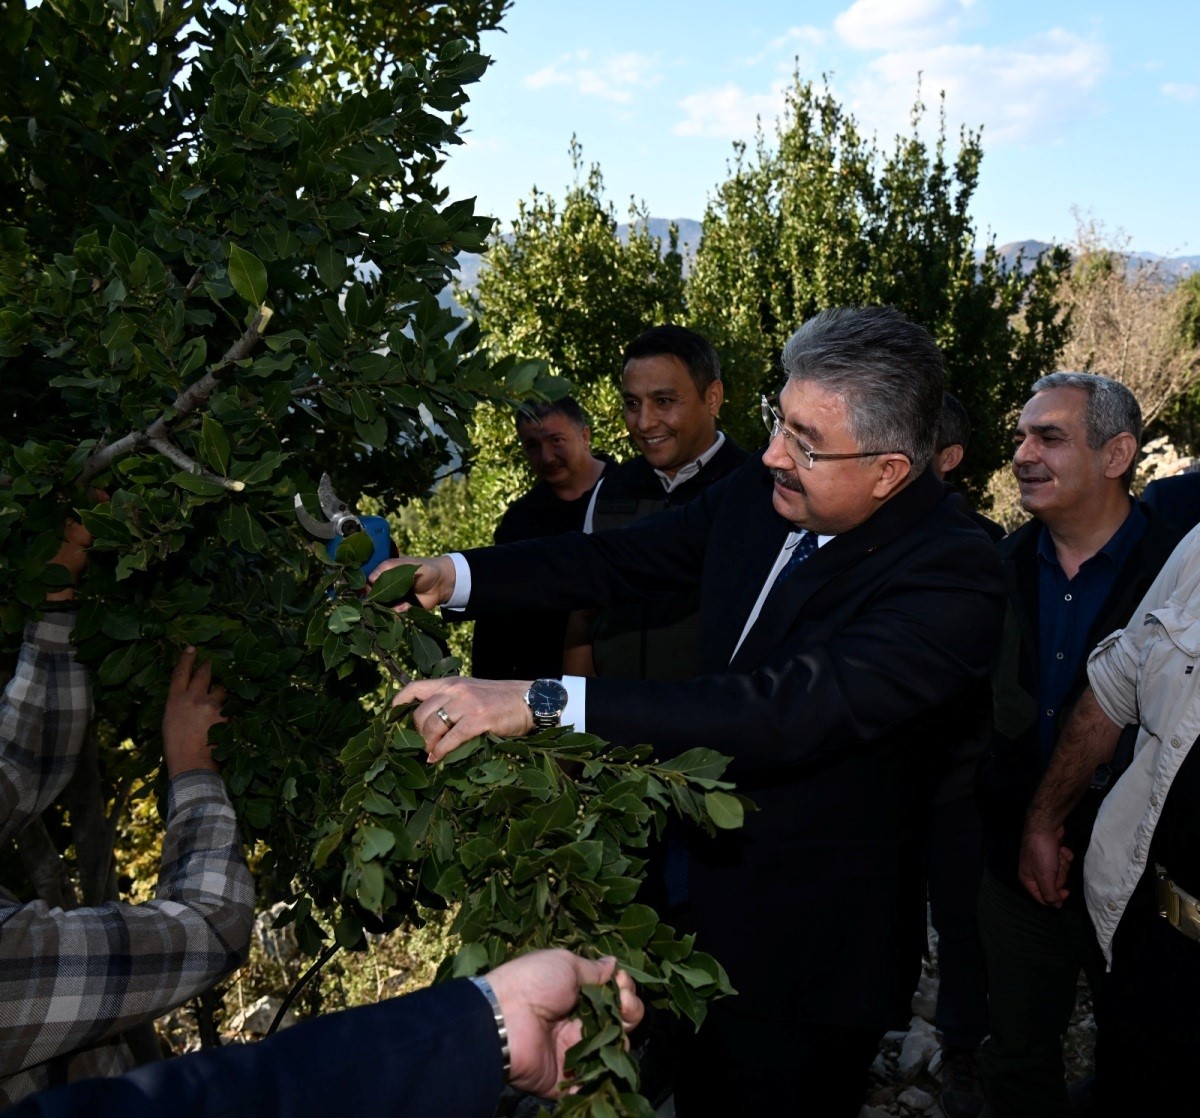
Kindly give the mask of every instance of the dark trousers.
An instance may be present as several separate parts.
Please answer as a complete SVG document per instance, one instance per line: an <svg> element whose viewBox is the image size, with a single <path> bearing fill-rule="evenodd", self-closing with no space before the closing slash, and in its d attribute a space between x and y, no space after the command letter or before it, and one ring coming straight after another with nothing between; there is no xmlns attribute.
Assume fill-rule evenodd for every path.
<svg viewBox="0 0 1200 1118"><path fill-rule="evenodd" d="M932 922L938 937L938 959L939 981L935 1018L944 1046L970 1050L978 1048L988 1031L986 972L977 919L977 903L984 866L980 815L973 795L933 805L925 852L926 881Z"/></svg>
<svg viewBox="0 0 1200 1118"><path fill-rule="evenodd" d="M1098 1033L1096 1095L1103 1115L1119 1118L1135 1115L1193 1114L1197 1108L1197 1072L1200 1065L1200 943L1186 937L1157 914L1150 869L1143 878L1119 924L1113 944L1113 964L1104 987L1104 1029Z"/></svg>
<svg viewBox="0 0 1200 1118"><path fill-rule="evenodd" d="M1105 966L1086 911L1044 906L1008 887L986 870L979 896L979 924L987 967L990 1033L981 1050L980 1067L984 1090L993 1118L1060 1118L1068 1112L1062 1042L1074 1007L1079 974L1082 968L1096 999Z"/></svg>
<svg viewBox="0 0 1200 1118"><path fill-rule="evenodd" d="M711 1008L698 1034L687 1040L676 1079L675 1102L677 1118L733 1118L753 1114L775 1114L799 1118L856 1118L866 1095L868 1069L878 1050L883 1030L859 1030L824 1024L800 1024L761 1020L732 1012L717 1005Z"/></svg>

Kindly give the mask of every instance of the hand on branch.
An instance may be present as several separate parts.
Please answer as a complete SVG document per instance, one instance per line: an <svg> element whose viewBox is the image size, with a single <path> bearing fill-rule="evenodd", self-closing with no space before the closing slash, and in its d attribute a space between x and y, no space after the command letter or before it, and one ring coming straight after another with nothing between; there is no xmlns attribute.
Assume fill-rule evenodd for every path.
<svg viewBox="0 0 1200 1118"><path fill-rule="evenodd" d="M387 570L397 566L406 565L417 566L412 585L412 592L423 609L432 609L449 601L455 589L456 577L454 565L448 554L436 557L401 557L384 560L374 569L369 577L372 584ZM410 607L406 602L396 606L397 612L406 612Z"/></svg>
<svg viewBox="0 0 1200 1118"><path fill-rule="evenodd" d="M582 1025L570 1016L578 1005L581 986L607 984L616 970L622 1019L627 1032L641 1021L645 1009L629 976L618 970L616 960L610 957L594 961L581 958L564 949L537 951L506 962L486 975L500 1004L509 1035L511 1058L511 1084L545 1099L560 1096L559 1084L564 1080L564 1061L567 1050L580 1040Z"/></svg>
<svg viewBox="0 0 1200 1118"><path fill-rule="evenodd" d="M470 739L488 731L509 738L531 733L534 727L532 713L524 698L531 681L485 680L454 676L411 682L400 691L392 705L419 702L412 716L413 725L425 740L428 762L439 762Z"/></svg>
<svg viewBox="0 0 1200 1118"><path fill-rule="evenodd" d="M213 757L207 733L214 724L227 721L220 711L226 697L225 688L211 683L211 665L207 662L196 666L196 648L189 646L181 655L172 673L162 724L164 755L168 776L172 779L181 773L196 770L220 771Z"/></svg>

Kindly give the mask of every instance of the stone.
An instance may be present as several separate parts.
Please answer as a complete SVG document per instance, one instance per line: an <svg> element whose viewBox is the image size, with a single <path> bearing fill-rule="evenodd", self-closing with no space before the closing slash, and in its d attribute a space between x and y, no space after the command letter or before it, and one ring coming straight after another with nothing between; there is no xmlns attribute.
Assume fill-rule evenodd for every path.
<svg viewBox="0 0 1200 1118"><path fill-rule="evenodd" d="M275 927L276 920L289 910L288 902L281 901L260 913L256 916L254 924L254 936L267 958L284 966L300 957L300 950L296 938L294 924L288 924L281 927Z"/></svg>
<svg viewBox="0 0 1200 1118"><path fill-rule="evenodd" d="M923 1070L940 1047L939 1041L931 1025L920 1017L914 1017L909 1032L902 1043L898 1064L898 1072L903 1079L910 1079Z"/></svg>
<svg viewBox="0 0 1200 1118"><path fill-rule="evenodd" d="M245 1033L257 1038L265 1036L283 1004L283 998L272 995L266 995L232 1016L228 1023L228 1030L235 1033ZM286 1028L298 1023L298 1019L290 1008L281 1020L280 1029Z"/></svg>
<svg viewBox="0 0 1200 1118"><path fill-rule="evenodd" d="M935 1105L935 1099L927 1092L916 1087L908 1087L897 1096L897 1102L913 1110L925 1112Z"/></svg>
<svg viewBox="0 0 1200 1118"><path fill-rule="evenodd" d="M938 978L923 973L919 979L917 990L913 996L911 1005L912 1013L931 1023L935 1016L939 982Z"/></svg>

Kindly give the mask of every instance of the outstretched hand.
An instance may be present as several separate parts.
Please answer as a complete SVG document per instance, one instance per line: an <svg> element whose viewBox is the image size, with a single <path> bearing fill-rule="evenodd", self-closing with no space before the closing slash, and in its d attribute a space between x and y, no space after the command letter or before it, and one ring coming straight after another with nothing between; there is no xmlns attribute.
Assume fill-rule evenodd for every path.
<svg viewBox="0 0 1200 1118"><path fill-rule="evenodd" d="M456 586L456 576L453 562L447 554L442 556L425 558L404 556L385 560L372 570L369 579L373 584L385 571L398 566L416 566L411 591L422 608L431 610L450 600ZM405 612L409 607L406 602L395 607L398 612Z"/></svg>
<svg viewBox="0 0 1200 1118"><path fill-rule="evenodd" d="M184 772L198 770L219 771L208 741L208 732L213 725L227 720L220 712L226 697L225 689L211 682L211 665L206 662L196 666L196 648L189 646L181 655L172 673L162 724L164 758L169 778Z"/></svg>
<svg viewBox="0 0 1200 1118"><path fill-rule="evenodd" d="M410 682L396 696L393 705L419 702L412 716L413 725L424 739L429 763L437 763L469 740L486 731L508 738L531 733L534 727L533 717L524 698L531 681L482 680L465 677L444 677Z"/></svg>
<svg viewBox="0 0 1200 1118"><path fill-rule="evenodd" d="M537 951L506 962L486 975L499 1001L509 1035L511 1058L511 1084L545 1099L560 1096L566 1052L581 1039L582 1023L571 1016L578 1004L582 985L600 985L611 981L618 964L611 956L596 961L580 958L565 949ZM627 1032L641 1021L645 1009L628 974L617 970L621 1015Z"/></svg>

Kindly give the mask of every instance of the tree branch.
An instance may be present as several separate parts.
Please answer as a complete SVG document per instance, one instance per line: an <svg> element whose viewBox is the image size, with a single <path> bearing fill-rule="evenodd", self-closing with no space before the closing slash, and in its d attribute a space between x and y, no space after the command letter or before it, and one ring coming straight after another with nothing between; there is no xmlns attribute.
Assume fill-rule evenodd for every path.
<svg viewBox="0 0 1200 1118"><path fill-rule="evenodd" d="M144 442L184 470L213 482L233 492L243 491L246 486L243 482L222 477L205 470L192 458L165 438L147 438Z"/></svg>
<svg viewBox="0 0 1200 1118"><path fill-rule="evenodd" d="M172 404L144 430L130 432L114 442L94 452L86 463L80 476L81 482L86 483L103 471L115 458L142 445L150 445L178 464L178 459L166 452L156 440L161 440L178 454L183 454L165 440L172 422L191 413L204 405L228 374L228 370L237 362L247 357L261 339L273 312L262 305L251 324L226 352L202 377L178 394ZM188 458L184 468L196 472L200 467ZM214 478L229 489L234 484Z"/></svg>

